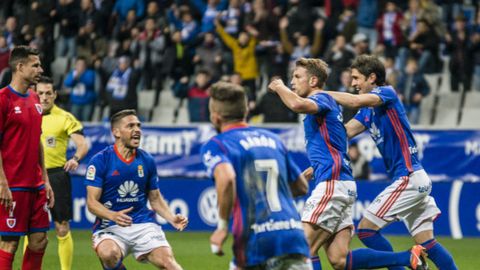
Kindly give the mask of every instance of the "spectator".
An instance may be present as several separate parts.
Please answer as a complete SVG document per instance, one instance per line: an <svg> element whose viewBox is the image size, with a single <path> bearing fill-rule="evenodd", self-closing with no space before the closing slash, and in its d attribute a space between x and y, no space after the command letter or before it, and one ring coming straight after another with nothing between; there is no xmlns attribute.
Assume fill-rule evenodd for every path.
<svg viewBox="0 0 480 270"><path fill-rule="evenodd" d="M6 39L9 49L13 49L15 45L21 45L18 43L21 43L19 39L20 39L20 34L18 30L17 29L17 21L15 17L8 17L5 23L4 32L3 30L3 35Z"/></svg>
<svg viewBox="0 0 480 270"><path fill-rule="evenodd" d="M348 149L348 154L350 157L351 165L353 177L356 180L370 180L370 169L369 164L365 157L360 153L357 143L351 143Z"/></svg>
<svg viewBox="0 0 480 270"><path fill-rule="evenodd" d="M357 31L357 24L355 16L355 12L353 8L351 7L346 7L340 15L338 24L337 24L336 28L337 34L345 36L347 43L351 42L352 38Z"/></svg>
<svg viewBox="0 0 480 270"><path fill-rule="evenodd" d="M99 35L96 29L96 25L94 21L90 20L84 25L80 28L79 33L77 40L77 55L93 61L104 57L107 51L107 41L103 35Z"/></svg>
<svg viewBox="0 0 480 270"><path fill-rule="evenodd" d="M385 11L380 17L376 23L376 27L378 36L378 44L385 46L385 56L390 57L396 57L398 48L403 42L403 33L401 28L401 24L403 21L403 16L400 10L397 9L397 7L393 1L388 1L386 5Z"/></svg>
<svg viewBox="0 0 480 270"><path fill-rule="evenodd" d="M135 68L131 66L131 59L127 56L123 56L118 59L118 67L114 70L107 83L106 90L109 94L110 116L122 110L128 109L132 109L136 110L138 101L137 91L137 87L139 82L139 78L140 74Z"/></svg>
<svg viewBox="0 0 480 270"><path fill-rule="evenodd" d="M357 56L364 54L370 54L369 43L369 41L367 35L363 33L358 33L354 35L352 39L353 51L356 57Z"/></svg>
<svg viewBox="0 0 480 270"><path fill-rule="evenodd" d="M410 56L419 59L418 64L419 71L423 73L433 73L441 71L441 66L439 56L439 50L440 38L432 28L431 25L425 20L421 19L417 21L417 27L416 31L412 36L409 41Z"/></svg>
<svg viewBox="0 0 480 270"><path fill-rule="evenodd" d="M480 91L480 8L477 12L475 25L473 26L474 30L471 37L472 41L472 52L474 63L474 75L473 86L476 91Z"/></svg>
<svg viewBox="0 0 480 270"><path fill-rule="evenodd" d="M409 119L412 124L418 124L420 116L420 104L423 98L429 94L430 90L429 86L423 75L419 70L416 59L411 58L407 61L407 65L405 69L405 73L399 77L397 87L399 98L402 102L406 111L407 115Z"/></svg>
<svg viewBox="0 0 480 270"><path fill-rule="evenodd" d="M234 71L242 76L243 85L248 87L251 91L249 97L250 101L256 101L256 87L255 82L259 74L258 71L255 49L257 41L256 37L259 33L253 27L247 26L248 33L242 31L237 39L226 33L223 27L218 20L215 20L216 29L220 37L224 42L226 46L232 50L234 61Z"/></svg>
<svg viewBox="0 0 480 270"><path fill-rule="evenodd" d="M191 4L196 7L197 11L202 15L201 24L201 31L202 33L214 31L215 29L215 21L220 12L227 9L229 0L207 0L206 4L204 0L190 0Z"/></svg>
<svg viewBox="0 0 480 270"><path fill-rule="evenodd" d="M67 75L64 83L65 87L70 88L70 100L71 108L70 112L80 121L90 121L96 99L95 84L95 71L89 68L86 59L80 56L76 61L74 69Z"/></svg>
<svg viewBox="0 0 480 270"><path fill-rule="evenodd" d="M79 8L77 4L74 0L59 0L58 4L56 8L56 19L60 24L60 33L58 41L56 42L57 46L56 57L67 57L72 58L76 56L76 38L78 34L80 21L79 20Z"/></svg>
<svg viewBox="0 0 480 270"><path fill-rule="evenodd" d="M326 84L328 89L334 90L339 88L340 84L340 78L341 72L349 67L355 55L347 48L346 44L346 40L344 36L338 34L333 45L327 52L325 56L325 61L329 64L330 68L330 74L328 77Z"/></svg>
<svg viewBox="0 0 480 270"><path fill-rule="evenodd" d="M174 27L176 31L180 31L181 35L182 42L185 44L193 43L199 33L200 29L197 24L197 23L194 19L188 6L182 6L177 10L175 6L168 12L168 17L169 21Z"/></svg>
<svg viewBox="0 0 480 270"><path fill-rule="evenodd" d="M458 16L455 18L454 29L445 35L446 48L450 55L449 69L451 77L450 80L451 90L454 92L458 92L461 84L464 91L470 91L474 65L472 60L474 60L471 54L472 53L471 32L466 27L466 18L463 16Z"/></svg>
<svg viewBox="0 0 480 270"><path fill-rule="evenodd" d="M342 92L346 92L352 94L356 94L355 90L351 85L352 78L350 69L346 69L341 72L340 80L341 84L339 88L338 87L338 91ZM358 110L342 106L340 106L342 110L343 122L346 123L355 116Z"/></svg>
<svg viewBox="0 0 480 270"><path fill-rule="evenodd" d="M368 46L369 50L373 50L377 43L377 32L375 28L375 24L378 17L378 0L360 0L357 11L357 30L359 34L364 34L369 42Z"/></svg>
<svg viewBox="0 0 480 270"><path fill-rule="evenodd" d="M209 91L211 83L211 76L207 70L200 70L195 76L195 81L188 91L187 95L188 99L188 109L190 122L194 123L199 122L208 122L210 117L208 105L209 101Z"/></svg>
<svg viewBox="0 0 480 270"><path fill-rule="evenodd" d="M222 70L222 64L223 60L222 56L223 52L220 44L216 40L214 34L210 32L208 32L203 35L203 42L196 48L195 52L195 56L193 57L193 61L195 64L195 68L197 72L200 70L206 70L210 71L213 79L217 80L220 78Z"/></svg>
<svg viewBox="0 0 480 270"><path fill-rule="evenodd" d="M113 16L117 18L118 20L117 24L121 24L127 20L128 14L131 11L135 12L136 18L141 18L144 16L145 10L145 4L144 0L117 0L113 8Z"/></svg>

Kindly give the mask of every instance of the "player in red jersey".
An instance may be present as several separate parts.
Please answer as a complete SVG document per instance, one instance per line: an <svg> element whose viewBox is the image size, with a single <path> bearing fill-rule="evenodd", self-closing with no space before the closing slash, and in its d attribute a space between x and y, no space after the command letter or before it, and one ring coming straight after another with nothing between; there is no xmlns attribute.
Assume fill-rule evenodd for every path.
<svg viewBox="0 0 480 270"><path fill-rule="evenodd" d="M0 90L0 237L0 269L11 269L15 253L17 249L20 236L28 235L29 243L23 259L22 269L41 269L43 255L47 245L47 239L46 232L49 228L48 208L53 206L53 194L44 165L43 150L40 140L42 115L42 107L36 94L29 87L38 81L43 71L37 50L24 46L18 46L12 50L9 62L13 74L11 83L6 87Z"/></svg>

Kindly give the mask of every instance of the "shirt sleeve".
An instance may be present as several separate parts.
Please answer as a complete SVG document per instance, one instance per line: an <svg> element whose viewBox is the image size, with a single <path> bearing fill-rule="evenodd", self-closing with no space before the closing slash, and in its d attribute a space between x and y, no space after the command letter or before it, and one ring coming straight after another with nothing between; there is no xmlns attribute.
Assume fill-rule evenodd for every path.
<svg viewBox="0 0 480 270"><path fill-rule="evenodd" d="M383 104L387 105L387 106L391 104L397 99L398 99L396 92L390 87L378 87L374 89L369 93L376 95L380 97L383 103Z"/></svg>
<svg viewBox="0 0 480 270"><path fill-rule="evenodd" d="M370 124L371 120L370 117L370 113L371 109L366 107L364 107L359 110L355 116L354 119L358 121L363 125L368 128L370 128Z"/></svg>
<svg viewBox="0 0 480 270"><path fill-rule="evenodd" d="M82 125L72 114L68 113L66 115L65 130L66 132L69 136L74 133L83 130L83 126Z"/></svg>
<svg viewBox="0 0 480 270"><path fill-rule="evenodd" d="M221 142L217 139L213 138L204 145L201 150L202 159L204 164L207 169L207 173L209 177L213 179L214 169L215 171L216 166L222 163L231 163L227 155L226 150Z"/></svg>
<svg viewBox="0 0 480 270"><path fill-rule="evenodd" d="M315 103L318 107L318 114L323 114L333 109L332 103L329 99L327 95L318 94L308 97L311 100L315 102Z"/></svg>
<svg viewBox="0 0 480 270"><path fill-rule="evenodd" d="M99 154L97 154L92 158L88 164L84 182L85 186L93 186L101 188L103 187L103 184L105 175L105 171L106 169L103 155Z"/></svg>
<svg viewBox="0 0 480 270"><path fill-rule="evenodd" d="M148 155L147 165L148 167L148 176L149 178L147 184L147 191L159 189L158 185L158 181L159 181L156 167L155 162L152 156L150 155Z"/></svg>

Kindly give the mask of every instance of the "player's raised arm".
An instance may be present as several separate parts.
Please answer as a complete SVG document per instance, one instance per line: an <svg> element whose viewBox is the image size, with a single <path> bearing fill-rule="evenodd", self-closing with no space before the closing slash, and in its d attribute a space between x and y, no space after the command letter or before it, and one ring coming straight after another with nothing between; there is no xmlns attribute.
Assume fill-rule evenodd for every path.
<svg viewBox="0 0 480 270"><path fill-rule="evenodd" d="M286 86L281 79L276 79L269 83L268 88L272 91L277 93L280 97L282 101L288 108L297 113L304 113L313 114L318 112L318 108L316 104L312 101L306 98L301 97L293 91Z"/></svg>
<svg viewBox="0 0 480 270"><path fill-rule="evenodd" d="M149 191L148 196L152 209L158 214L166 220L174 227L178 230L182 231L186 227L188 223L188 219L180 214L174 215L176 214L172 213L165 200L158 189L154 189Z"/></svg>
<svg viewBox="0 0 480 270"><path fill-rule="evenodd" d="M124 227L132 225L132 218L126 214L132 210L133 210L133 207L128 208L117 212L109 210L99 201L101 197L102 193L102 189L97 187L91 186L87 186L87 206L89 211L96 216L102 219L106 219L111 220L118 224L118 225Z"/></svg>
<svg viewBox="0 0 480 270"><path fill-rule="evenodd" d="M324 91L333 97L337 103L343 106L356 109L364 107L374 107L382 105L383 102L379 96L374 94L368 94L356 95L348 93L329 91Z"/></svg>

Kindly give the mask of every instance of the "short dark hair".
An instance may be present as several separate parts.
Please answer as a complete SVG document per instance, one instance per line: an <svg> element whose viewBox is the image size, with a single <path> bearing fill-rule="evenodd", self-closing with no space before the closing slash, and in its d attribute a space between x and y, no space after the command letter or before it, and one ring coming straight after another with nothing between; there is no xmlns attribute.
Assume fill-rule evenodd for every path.
<svg viewBox="0 0 480 270"><path fill-rule="evenodd" d="M112 128L122 119L127 116L132 115L137 116L136 110L130 109L125 109L127 110L122 110L114 114L110 119L111 128Z"/></svg>
<svg viewBox="0 0 480 270"><path fill-rule="evenodd" d="M385 85L386 78L386 74L384 65L377 57L370 55L359 55L353 62L350 69L357 69L360 73L366 77L370 76L372 74L376 74L376 78L375 85L380 86Z"/></svg>
<svg viewBox="0 0 480 270"><path fill-rule="evenodd" d="M318 80L317 87L322 88L326 81L328 77L328 67L327 63L320 59L316 58L301 58L295 62L297 68L298 67L302 67L306 69L307 73L311 76L315 76Z"/></svg>
<svg viewBox="0 0 480 270"><path fill-rule="evenodd" d="M210 94L212 101L217 102L215 105L215 109L221 116L224 120L230 122L237 121L241 121L245 119L247 112L247 99L245 91L243 87L232 83L224 82L218 82L213 84L210 90Z"/></svg>
<svg viewBox="0 0 480 270"><path fill-rule="evenodd" d="M41 76L38 82L37 83L37 84L41 83L46 84L52 84L53 86L53 82L52 78L51 78L47 76Z"/></svg>
<svg viewBox="0 0 480 270"><path fill-rule="evenodd" d="M13 74L14 73L16 72L16 66L20 63L24 63L29 60L29 56L33 55L34 56L39 56L39 51L36 49L31 47L20 45L22 46L16 46L12 51L10 55L9 64Z"/></svg>

